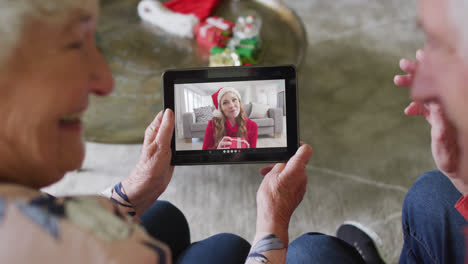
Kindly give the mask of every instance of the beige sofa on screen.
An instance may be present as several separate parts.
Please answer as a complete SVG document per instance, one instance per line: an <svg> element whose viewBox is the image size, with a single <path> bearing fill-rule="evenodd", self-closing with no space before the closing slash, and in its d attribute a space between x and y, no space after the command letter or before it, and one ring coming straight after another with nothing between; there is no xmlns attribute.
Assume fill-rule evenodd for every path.
<svg viewBox="0 0 468 264"><path fill-rule="evenodd" d="M283 131L283 110L280 108L275 108L260 104L250 103L243 106L248 117L258 125L258 135L261 136L266 135L274 137L279 137ZM185 141L191 141L192 138L204 138L205 132L208 122L212 116L207 120L206 115L204 120L197 122L197 117L194 112L188 112L183 114L183 133ZM215 107L210 107L212 113Z"/></svg>

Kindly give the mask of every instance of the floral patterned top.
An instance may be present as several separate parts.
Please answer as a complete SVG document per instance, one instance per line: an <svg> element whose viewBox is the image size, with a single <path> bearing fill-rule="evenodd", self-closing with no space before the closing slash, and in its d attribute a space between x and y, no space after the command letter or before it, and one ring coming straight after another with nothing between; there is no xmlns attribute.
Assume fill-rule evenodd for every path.
<svg viewBox="0 0 468 264"><path fill-rule="evenodd" d="M10 264L21 263L116 263L171 263L170 252L168 247L150 237L132 216L131 207L118 192L120 186L116 185L108 198L87 196L81 196L57 198L39 191L22 186L10 184L0 184L0 250L1 262Z"/></svg>

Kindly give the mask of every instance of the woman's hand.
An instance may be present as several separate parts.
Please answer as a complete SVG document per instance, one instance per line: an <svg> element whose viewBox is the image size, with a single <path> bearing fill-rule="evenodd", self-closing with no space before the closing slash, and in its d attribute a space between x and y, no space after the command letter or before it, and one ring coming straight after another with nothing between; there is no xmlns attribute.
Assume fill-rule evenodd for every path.
<svg viewBox="0 0 468 264"><path fill-rule="evenodd" d="M174 114L172 110L166 109L165 113L160 112L146 130L142 152L135 168L129 177L122 181L122 186L127 196L134 207L138 218L151 206L166 189L172 177L174 167L170 166L171 156L171 143L174 127Z"/></svg>
<svg viewBox="0 0 468 264"><path fill-rule="evenodd" d="M416 102L411 102L409 106L405 109L405 114L409 116L423 116L431 126L431 148L433 157L437 167L442 172L452 181L457 189L465 195L468 193L468 188L456 175L458 168L460 156L456 130L452 123L448 119L440 102L434 101L422 103ZM396 75L394 79L395 84L402 87L410 87L413 85L414 77L419 64L424 58L424 50L418 50L416 54L417 61L402 59L400 62L400 68L408 75Z"/></svg>
<svg viewBox="0 0 468 264"><path fill-rule="evenodd" d="M294 211L302 200L306 191L307 177L305 168L312 154L312 148L308 145L302 145L291 159L286 164L280 163L262 169L261 173L265 176L261 184L257 193L257 235L254 243L265 235L274 234L282 240L286 246L288 243L288 228L290 219Z"/></svg>
<svg viewBox="0 0 468 264"><path fill-rule="evenodd" d="M226 149L230 147L232 143L233 139L230 137L225 136L219 143L217 149Z"/></svg>

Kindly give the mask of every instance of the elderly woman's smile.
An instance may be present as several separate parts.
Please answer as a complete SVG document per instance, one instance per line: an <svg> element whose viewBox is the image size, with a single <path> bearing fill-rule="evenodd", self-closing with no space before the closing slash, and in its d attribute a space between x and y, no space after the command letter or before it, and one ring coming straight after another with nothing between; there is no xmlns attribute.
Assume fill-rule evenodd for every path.
<svg viewBox="0 0 468 264"><path fill-rule="evenodd" d="M61 118L59 122L60 128L68 129L79 130L81 131L82 126L82 122L81 122L83 114L85 109L82 111L64 115L65 116Z"/></svg>

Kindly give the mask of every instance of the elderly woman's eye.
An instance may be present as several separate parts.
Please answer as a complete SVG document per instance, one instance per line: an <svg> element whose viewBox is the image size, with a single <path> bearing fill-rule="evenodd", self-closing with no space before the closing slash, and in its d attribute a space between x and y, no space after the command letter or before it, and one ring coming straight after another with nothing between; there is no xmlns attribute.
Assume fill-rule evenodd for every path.
<svg viewBox="0 0 468 264"><path fill-rule="evenodd" d="M83 47L84 43L81 41L76 41L74 42L73 42L68 45L67 44L67 49L81 49Z"/></svg>

